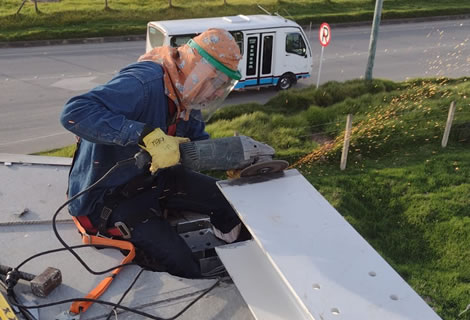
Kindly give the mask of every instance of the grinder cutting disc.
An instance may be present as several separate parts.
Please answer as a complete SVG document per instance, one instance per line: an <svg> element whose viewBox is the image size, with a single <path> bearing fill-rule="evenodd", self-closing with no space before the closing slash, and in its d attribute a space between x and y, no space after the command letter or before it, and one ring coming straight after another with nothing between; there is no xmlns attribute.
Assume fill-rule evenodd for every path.
<svg viewBox="0 0 470 320"><path fill-rule="evenodd" d="M287 168L289 164L287 161L281 160L272 160L270 161L262 162L251 165L240 172L240 177L246 177L271 173L278 172L282 171Z"/></svg>

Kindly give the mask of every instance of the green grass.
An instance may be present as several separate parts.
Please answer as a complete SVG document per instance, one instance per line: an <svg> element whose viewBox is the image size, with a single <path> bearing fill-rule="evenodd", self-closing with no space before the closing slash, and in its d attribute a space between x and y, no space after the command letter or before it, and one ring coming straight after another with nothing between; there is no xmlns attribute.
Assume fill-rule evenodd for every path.
<svg viewBox="0 0 470 320"><path fill-rule="evenodd" d="M250 104L227 107L218 111L206 126L213 138L232 135L236 132L267 143L276 148L277 158L286 159L306 177L374 248L382 255L443 319L450 320L470 319L470 313L461 317L457 316L470 302L470 146L470 78L452 79L441 78L437 79L417 79L398 83L381 80L370 82L355 80L342 83L328 82L317 89L313 87L304 89L281 92L264 105ZM353 127L346 171L340 171L339 164L344 134L345 119L348 113L353 114ZM448 146L442 149L441 141L450 101L455 101L457 106ZM55 152L51 155L72 155L73 147Z"/></svg>
<svg viewBox="0 0 470 320"><path fill-rule="evenodd" d="M280 158L295 161L303 151L307 154L293 164L338 210L355 228L409 283L434 309L444 319L462 319L457 316L470 302L470 181L470 82L469 78L455 79L420 79L399 83L377 80L369 82L355 80L344 83L330 82L319 88L282 92L265 105L244 105L220 110L213 118L207 129L215 136L229 135L233 131L251 136L274 146ZM353 129L347 170L341 171L339 166L344 134L345 118L347 113L353 113ZM440 146L449 107L451 101L456 101L456 113L448 147L444 149ZM313 144L315 134L329 138L329 142L309 151Z"/></svg>
<svg viewBox="0 0 470 320"><path fill-rule="evenodd" d="M469 315L459 318L458 314L470 303L470 200L470 154L468 145L454 145L443 150L437 146L426 145L416 149L408 151L406 155L396 154L380 160L368 159L358 164L351 163L346 171L339 170L337 163L318 163L300 170L304 175L351 224L431 306L444 319L468 319Z"/></svg>
<svg viewBox="0 0 470 320"><path fill-rule="evenodd" d="M197 0L193 1L173 0L173 7L169 8L167 0L144 1L140 0L108 0L109 9L105 11L105 1L63 0L56 2L38 2L40 13L35 13L34 4L28 1L18 16L16 13L21 2L16 0L0 0L0 41L76 38L83 37L144 34L148 21L246 14L257 14L264 13L252 2L237 0L228 0L225 6L223 0ZM311 22L316 25L324 21L332 23L358 21L372 21L376 0L262 0L257 2L268 10L295 19L298 23L307 25ZM470 2L459 0L415 0L411 1L397 0L385 0L383 4L383 19L465 14L470 12Z"/></svg>
<svg viewBox="0 0 470 320"><path fill-rule="evenodd" d="M34 153L32 154L35 155L49 156L60 157L73 157L76 147L76 145L71 145L63 148L55 149L42 152Z"/></svg>

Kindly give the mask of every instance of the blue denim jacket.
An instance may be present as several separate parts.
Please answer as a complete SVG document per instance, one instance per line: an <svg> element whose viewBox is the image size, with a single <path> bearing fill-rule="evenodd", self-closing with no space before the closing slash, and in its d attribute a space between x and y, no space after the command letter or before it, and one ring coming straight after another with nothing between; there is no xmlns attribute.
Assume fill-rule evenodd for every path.
<svg viewBox="0 0 470 320"><path fill-rule="evenodd" d="M117 162L134 156L139 150L138 142L145 124L151 127L160 128L167 133L168 106L163 79L163 70L161 66L153 62L139 62L130 65L121 70L115 77L106 84L97 87L85 94L74 97L66 103L60 119L63 126L81 138L70 173L69 182L68 197L72 197L98 180ZM144 173L144 169L138 169L133 163L120 168L90 192L86 193L70 203L69 210L73 216L86 215L92 213L98 203L102 202L104 195L107 191L125 183L137 175ZM200 111L193 110L188 121L179 121L176 132L176 136L187 137L193 140L207 139L209 135L205 132L205 126L201 119Z"/></svg>

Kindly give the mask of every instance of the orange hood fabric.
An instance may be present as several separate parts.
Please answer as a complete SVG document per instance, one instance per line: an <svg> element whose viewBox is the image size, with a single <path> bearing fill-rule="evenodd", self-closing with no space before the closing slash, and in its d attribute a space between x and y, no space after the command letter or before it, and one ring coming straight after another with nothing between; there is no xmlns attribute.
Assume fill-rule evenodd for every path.
<svg viewBox="0 0 470 320"><path fill-rule="evenodd" d="M157 47L140 57L137 61L152 61L163 66L165 72L164 77L165 93L175 104L179 113L187 109L191 101L195 99L198 95L200 88L204 86L203 82L213 76L215 69L194 49L185 44L177 48L173 48L168 46ZM230 69L236 71L241 57L239 48L231 34L227 30L211 28L192 39L211 56L223 64ZM207 66L208 67L201 67L201 63Z"/></svg>

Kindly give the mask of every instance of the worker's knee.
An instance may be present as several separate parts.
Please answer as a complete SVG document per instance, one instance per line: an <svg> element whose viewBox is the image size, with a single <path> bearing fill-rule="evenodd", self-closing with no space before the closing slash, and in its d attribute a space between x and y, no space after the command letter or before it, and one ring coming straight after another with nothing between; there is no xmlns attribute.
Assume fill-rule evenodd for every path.
<svg viewBox="0 0 470 320"><path fill-rule="evenodd" d="M198 261L193 256L191 251L185 242L165 220L157 218L153 218L135 226L132 231L132 236L131 240L135 246L144 252L144 254L150 258L149 260L158 264L156 270L164 270L173 275L184 277L193 278L200 277L200 267Z"/></svg>

